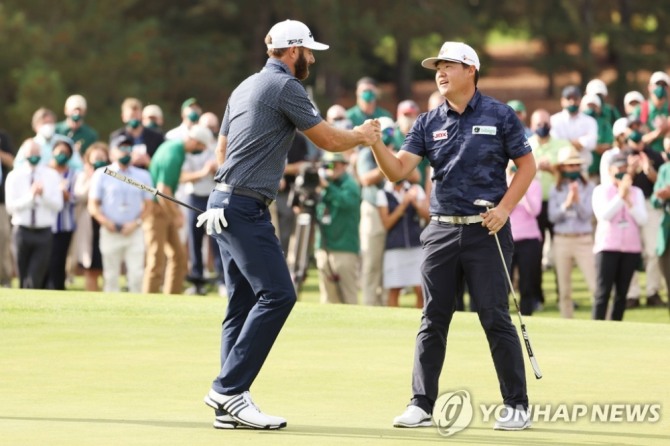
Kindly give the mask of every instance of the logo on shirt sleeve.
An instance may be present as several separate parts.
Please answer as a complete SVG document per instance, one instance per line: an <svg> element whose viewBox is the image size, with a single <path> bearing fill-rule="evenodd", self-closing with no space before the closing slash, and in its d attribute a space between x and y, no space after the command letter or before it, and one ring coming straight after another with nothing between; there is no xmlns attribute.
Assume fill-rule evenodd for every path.
<svg viewBox="0 0 670 446"><path fill-rule="evenodd" d="M435 141L444 140L448 138L448 134L447 130L440 130L438 131L434 131L433 134L433 140Z"/></svg>
<svg viewBox="0 0 670 446"><path fill-rule="evenodd" d="M497 130L496 126L473 126L472 130L472 134L491 135L495 135L497 134Z"/></svg>

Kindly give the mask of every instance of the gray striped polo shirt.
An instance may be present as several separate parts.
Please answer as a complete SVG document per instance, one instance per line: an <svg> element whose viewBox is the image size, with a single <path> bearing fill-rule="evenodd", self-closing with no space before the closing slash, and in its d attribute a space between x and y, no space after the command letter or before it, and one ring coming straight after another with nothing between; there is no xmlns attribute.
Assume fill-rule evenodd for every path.
<svg viewBox="0 0 670 446"><path fill-rule="evenodd" d="M310 101L306 92L300 81L292 75L287 65L277 59L270 58L262 70L246 79L234 90L229 99L222 122L220 134L228 137L225 163L217 171L215 180L239 187L243 187L258 192L271 199L275 199L284 169L288 153L295 135L296 129L306 130L320 123L322 118Z"/></svg>

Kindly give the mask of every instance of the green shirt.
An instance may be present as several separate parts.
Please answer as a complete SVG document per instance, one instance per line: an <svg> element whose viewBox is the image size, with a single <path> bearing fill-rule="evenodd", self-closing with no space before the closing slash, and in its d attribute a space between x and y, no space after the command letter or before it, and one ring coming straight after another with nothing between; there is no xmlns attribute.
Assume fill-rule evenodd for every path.
<svg viewBox="0 0 670 446"><path fill-rule="evenodd" d="M665 101L659 109L652 102L647 100L637 107L633 113L636 118L641 118L641 109L646 103L648 107L648 115L647 122L643 122L649 129L651 131L655 130L655 126L653 124L654 120L659 116L666 117L670 116L668 101ZM657 152L664 152L663 143L663 137L654 140L648 145Z"/></svg>
<svg viewBox="0 0 670 446"><path fill-rule="evenodd" d="M316 208L316 217L319 224L319 230L315 236L315 248L336 252L350 252L358 254L360 250L359 230L361 193L358 184L349 174L344 173L341 177L331 182L321 193L321 198Z"/></svg>
<svg viewBox="0 0 670 446"><path fill-rule="evenodd" d="M531 146L536 162L538 162L544 158L546 158L552 165L556 165L558 160L558 153L561 148L566 146L570 146L571 144L568 140L551 137L546 143L542 144L541 145L536 134L527 139ZM551 188L556 184L556 179L555 174L537 169L537 177L541 184L543 201L548 201Z"/></svg>
<svg viewBox="0 0 670 446"><path fill-rule="evenodd" d="M595 117L598 127L597 145L608 143L611 147L614 141L614 137L612 127L611 116L603 112L602 114L594 116ZM592 162L588 170L589 174L598 174L600 170L600 163L602 155L594 150L592 153Z"/></svg>
<svg viewBox="0 0 670 446"><path fill-rule="evenodd" d="M425 189L425 184L427 173L427 168L430 164L429 158L425 157L419 162L417 168L420 174L420 179L418 184ZM396 131L394 134L394 148L396 152L399 151L403 144L406 137L396 126Z"/></svg>
<svg viewBox="0 0 670 446"><path fill-rule="evenodd" d="M66 136L73 140L75 146L79 145L79 152L82 157L90 145L97 141L98 141L98 133L91 127L84 123L77 129L73 131L68 125L66 120L56 123L56 128L55 133L57 134Z"/></svg>
<svg viewBox="0 0 670 446"><path fill-rule="evenodd" d="M173 194L177 189L183 163L185 159L185 151L184 142L180 140L167 140L158 147L151 159L149 169L153 182L156 187L161 183L169 187Z"/></svg>
<svg viewBox="0 0 670 446"><path fill-rule="evenodd" d="M354 126L362 125L367 119L375 119L381 117L387 117L392 118L391 113L385 109L378 106L376 106L374 111L372 115L368 115L362 111L357 104L346 111L346 115L351 121Z"/></svg>

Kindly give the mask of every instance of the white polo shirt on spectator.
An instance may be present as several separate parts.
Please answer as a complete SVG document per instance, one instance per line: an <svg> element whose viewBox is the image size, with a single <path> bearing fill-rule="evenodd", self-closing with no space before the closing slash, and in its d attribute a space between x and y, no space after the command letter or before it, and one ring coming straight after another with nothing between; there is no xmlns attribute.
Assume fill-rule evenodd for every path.
<svg viewBox="0 0 670 446"><path fill-rule="evenodd" d="M6 209L12 216L11 221L13 226L21 226L33 229L42 228L51 228L56 221L58 214L63 209L63 195L60 186L62 179L58 172L47 166L42 165L32 166L27 163L12 170L7 176L6 187ZM33 181L40 181L44 188L41 196L33 196L31 189Z"/></svg>
<svg viewBox="0 0 670 446"><path fill-rule="evenodd" d="M576 140L584 147L579 151L580 157L584 160L583 169L586 171L592 162L592 151L596 148L598 133L598 125L596 120L592 117L580 112L572 116L567 110L563 110L553 115L550 118L551 129L550 133L552 137L564 139L571 141Z"/></svg>

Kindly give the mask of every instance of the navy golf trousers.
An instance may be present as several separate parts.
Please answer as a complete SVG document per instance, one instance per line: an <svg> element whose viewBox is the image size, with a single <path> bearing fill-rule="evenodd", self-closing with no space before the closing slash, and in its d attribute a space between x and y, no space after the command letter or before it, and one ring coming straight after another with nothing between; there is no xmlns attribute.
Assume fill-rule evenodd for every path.
<svg viewBox="0 0 670 446"><path fill-rule="evenodd" d="M450 323L455 309L457 293L464 277L471 297L475 303L480 322L486 334L503 398L504 404L514 407L521 406L527 409L528 403L524 365L520 340L509 315L508 292L509 287L495 239L481 224L455 225L431 221L421 236L424 257L422 265L423 292L425 300L421 325L416 341L412 384L413 398L411 403L431 413L439 392L439 380L446 354L447 338ZM508 268L510 267L513 248L510 224L508 222L498 234Z"/></svg>
<svg viewBox="0 0 670 446"><path fill-rule="evenodd" d="M221 345L221 368L219 376L214 380L212 388L221 394L232 395L247 391L258 374L289 314L296 301L296 296L290 274L266 205L255 199L214 190L209 199L208 208L223 208L228 225L221 234L214 234L223 260L225 280L228 294L228 306L222 326Z"/></svg>

